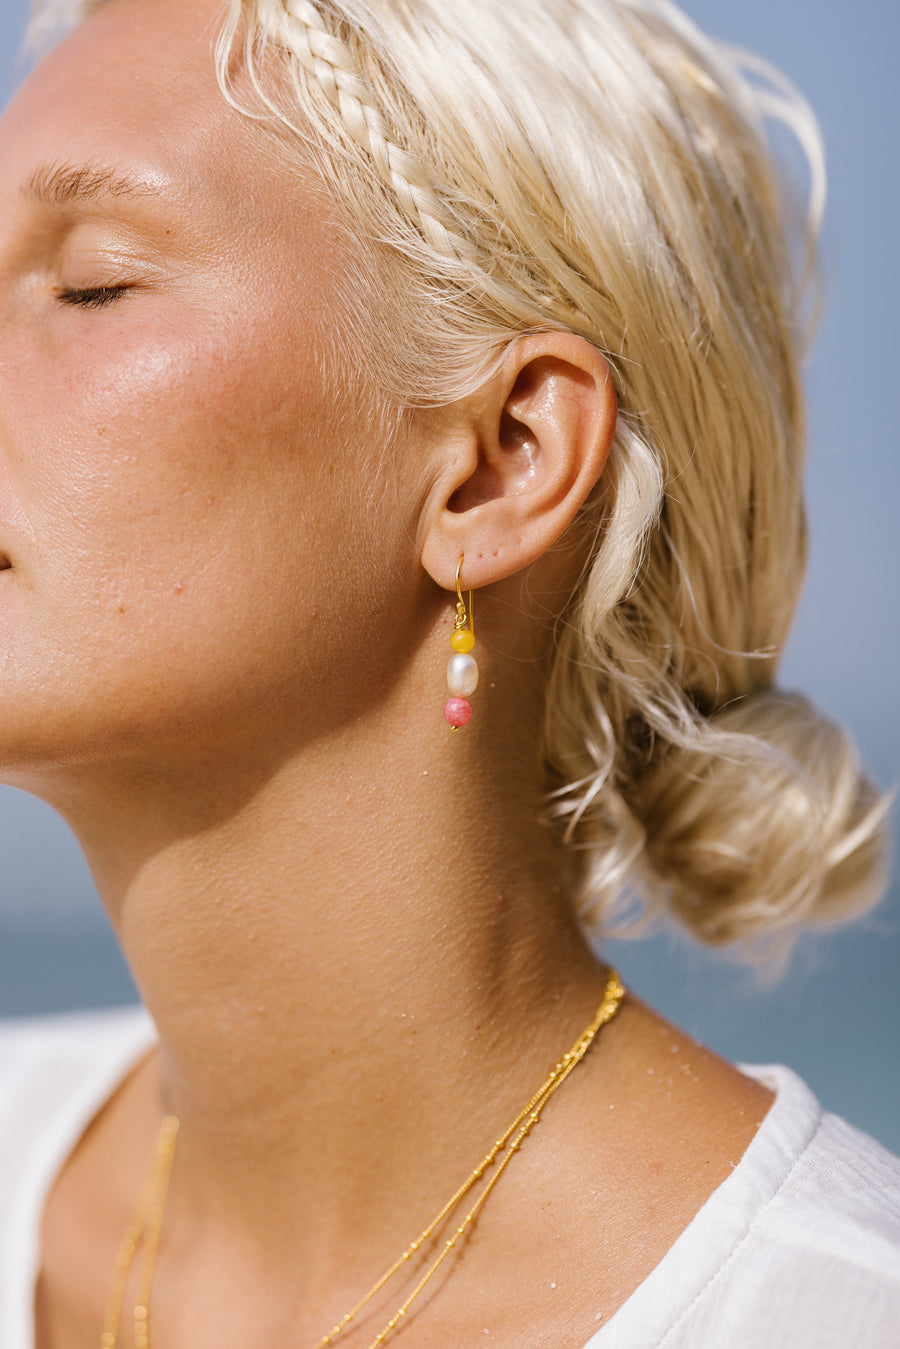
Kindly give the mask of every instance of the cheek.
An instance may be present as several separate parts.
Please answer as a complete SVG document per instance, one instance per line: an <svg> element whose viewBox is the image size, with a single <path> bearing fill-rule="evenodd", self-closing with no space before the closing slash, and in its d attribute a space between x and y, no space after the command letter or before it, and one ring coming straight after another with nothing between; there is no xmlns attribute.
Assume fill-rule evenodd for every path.
<svg viewBox="0 0 900 1349"><path fill-rule="evenodd" d="M317 464L334 441L334 395L318 375L316 360L280 362L278 345L240 327L230 315L181 310L174 320L140 300L119 320L99 314L85 319L76 341L68 333L61 350L37 353L30 369L54 371L53 389L23 373L25 390L18 446L9 454L11 483L33 540L34 583L39 584L42 567L64 570L73 561L94 571L105 560L127 581L133 571L148 581L171 574L173 568L215 559L238 561L247 531L287 515L292 506L307 499ZM258 556L260 538L249 557Z"/></svg>
<svg viewBox="0 0 900 1349"><path fill-rule="evenodd" d="M348 668L345 638L377 617L365 595L372 556L366 540L367 500L363 445L344 452L346 408L322 375L314 350L267 327L266 336L227 318L206 324L185 310L175 323L133 326L94 315L80 344L67 343L64 358L24 363L18 398L20 413L6 461L23 553L15 568L16 599L0 606L8 664L18 661L25 680L65 684L74 708L80 690L91 689L97 717L103 715L103 689L122 715L153 720L163 704L172 720L195 715L199 703L213 710L268 696L304 677L318 680ZM50 368L58 376L52 390L27 372Z"/></svg>

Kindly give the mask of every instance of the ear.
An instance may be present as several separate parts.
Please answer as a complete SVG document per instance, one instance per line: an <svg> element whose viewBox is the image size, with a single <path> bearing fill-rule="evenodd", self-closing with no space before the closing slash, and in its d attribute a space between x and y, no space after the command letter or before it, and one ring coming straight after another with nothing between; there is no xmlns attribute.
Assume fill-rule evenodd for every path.
<svg viewBox="0 0 900 1349"><path fill-rule="evenodd" d="M463 556L462 584L473 589L504 579L537 560L563 535L602 473L615 431L617 403L611 373L601 354L587 341L571 333L549 331L520 338L511 343L500 368L475 394L452 405L436 423L438 469L421 518L422 561L427 572L443 588L453 590L459 557Z"/></svg>

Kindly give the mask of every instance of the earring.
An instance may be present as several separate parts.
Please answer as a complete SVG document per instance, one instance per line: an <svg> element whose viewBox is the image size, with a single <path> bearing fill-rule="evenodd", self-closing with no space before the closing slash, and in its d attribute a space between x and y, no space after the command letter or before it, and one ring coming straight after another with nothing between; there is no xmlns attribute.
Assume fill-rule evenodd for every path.
<svg viewBox="0 0 900 1349"><path fill-rule="evenodd" d="M473 593L469 591L468 614L461 589L461 571L464 555L460 555L456 573L456 591L457 595L456 618L450 640L455 655L450 657L447 668L447 683L450 696L443 709L443 715L453 731L468 723L472 716L472 707L467 697L476 690L479 675L477 662L470 653L474 645Z"/></svg>

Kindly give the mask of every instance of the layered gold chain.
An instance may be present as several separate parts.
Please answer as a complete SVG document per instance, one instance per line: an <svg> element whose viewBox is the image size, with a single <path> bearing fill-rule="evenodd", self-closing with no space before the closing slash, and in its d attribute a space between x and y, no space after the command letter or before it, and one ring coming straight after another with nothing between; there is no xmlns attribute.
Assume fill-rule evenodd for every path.
<svg viewBox="0 0 900 1349"><path fill-rule="evenodd" d="M604 997L593 1019L475 1169L418 1236L358 1302L312 1349L327 1349L392 1278L403 1269L444 1224L474 1186L494 1167L483 1189L404 1302L373 1341L369 1349L379 1349L400 1324L408 1310L474 1222L510 1161L540 1118L546 1104L588 1052L602 1026L613 1019L626 993L615 970L610 969ZM115 1276L109 1297L104 1330L100 1340L100 1349L117 1349L124 1293L136 1254L141 1252L137 1297L133 1312L135 1349L149 1349L150 1294L179 1124L175 1116L167 1116L163 1122L136 1214L124 1232L117 1257Z"/></svg>

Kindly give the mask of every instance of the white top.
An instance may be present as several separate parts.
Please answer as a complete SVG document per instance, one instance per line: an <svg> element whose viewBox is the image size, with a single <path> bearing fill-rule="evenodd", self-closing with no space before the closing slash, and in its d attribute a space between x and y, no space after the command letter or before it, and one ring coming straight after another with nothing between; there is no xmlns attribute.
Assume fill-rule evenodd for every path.
<svg viewBox="0 0 900 1349"><path fill-rule="evenodd" d="M739 1165L706 1203L648 1278L584 1347L598 1349L900 1349L900 1161L843 1121L824 1112L802 1082L790 1070L775 1066L742 1069L776 1092L775 1102ZM152 1023L141 1008L0 1024L0 1346L4 1349L34 1349L33 1302L39 1255L39 1226L47 1192L84 1128L132 1066L155 1043Z"/></svg>

